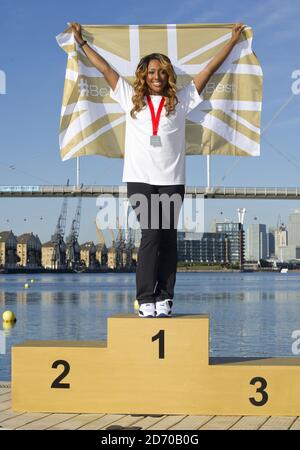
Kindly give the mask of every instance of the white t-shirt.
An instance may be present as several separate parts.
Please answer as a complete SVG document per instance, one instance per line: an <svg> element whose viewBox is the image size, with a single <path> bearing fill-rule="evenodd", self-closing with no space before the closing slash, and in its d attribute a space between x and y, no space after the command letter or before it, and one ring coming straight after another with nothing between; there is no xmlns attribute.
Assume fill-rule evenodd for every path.
<svg viewBox="0 0 300 450"><path fill-rule="evenodd" d="M179 102L176 106L176 113L172 112L167 118L165 106L163 108L161 114L158 131L162 143L162 147L155 147L150 144L150 137L153 133L151 115L146 99L145 99L147 106L142 110L136 114L136 119L133 119L130 114L133 107L132 97L134 93L134 88L120 75L114 91L110 89L110 97L118 102L126 114L125 146L123 176L122 182L141 182L156 185L170 185L185 184L185 121L187 114L203 101L203 97L199 94L193 81L192 81L176 93ZM150 95L156 114L162 97L158 95Z"/></svg>

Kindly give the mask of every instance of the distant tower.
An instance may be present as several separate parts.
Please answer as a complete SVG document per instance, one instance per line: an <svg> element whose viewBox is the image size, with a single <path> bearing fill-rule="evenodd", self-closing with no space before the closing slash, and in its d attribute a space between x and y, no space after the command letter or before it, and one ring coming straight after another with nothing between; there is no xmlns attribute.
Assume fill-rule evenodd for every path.
<svg viewBox="0 0 300 450"><path fill-rule="evenodd" d="M240 222L243 226L244 222L245 214L246 210L245 208L237 208L238 218L239 224Z"/></svg>
<svg viewBox="0 0 300 450"><path fill-rule="evenodd" d="M256 223L254 224L250 224L247 230L246 237L246 259L249 261L253 261L258 262L262 259L267 259L267 233L265 224L260 224Z"/></svg>
<svg viewBox="0 0 300 450"><path fill-rule="evenodd" d="M288 233L286 225L283 222L280 215L278 217L277 224L277 228L275 231L275 252L280 262L284 262L284 257L283 253L287 251L286 250L282 250L287 248L288 244Z"/></svg>
<svg viewBox="0 0 300 450"><path fill-rule="evenodd" d="M288 224L289 236L289 245L298 246L300 246L300 211L299 209L295 209L294 211L289 214Z"/></svg>

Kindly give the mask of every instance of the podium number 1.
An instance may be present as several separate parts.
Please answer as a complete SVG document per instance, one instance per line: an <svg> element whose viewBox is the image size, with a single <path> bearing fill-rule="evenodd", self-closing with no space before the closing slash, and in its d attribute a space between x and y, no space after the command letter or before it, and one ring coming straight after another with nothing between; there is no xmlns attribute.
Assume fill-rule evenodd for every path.
<svg viewBox="0 0 300 450"><path fill-rule="evenodd" d="M165 330L160 330L156 335L152 337L152 342L159 340L159 359L164 359L165 357Z"/></svg>

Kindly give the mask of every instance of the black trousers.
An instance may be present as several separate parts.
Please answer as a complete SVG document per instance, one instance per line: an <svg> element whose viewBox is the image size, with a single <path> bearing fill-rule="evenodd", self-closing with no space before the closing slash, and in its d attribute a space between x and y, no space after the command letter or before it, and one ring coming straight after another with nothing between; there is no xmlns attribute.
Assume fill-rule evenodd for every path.
<svg viewBox="0 0 300 450"><path fill-rule="evenodd" d="M184 199L185 185L152 185L145 183L127 182L127 195L130 203L135 212L141 228L141 241L139 249L136 276L136 297L139 303L152 303L167 299L173 299L176 279L177 261L177 227L180 210ZM144 199L147 204L146 213L147 217L141 215L146 210L141 207L141 203L138 198ZM163 196L164 200L159 201Z"/></svg>

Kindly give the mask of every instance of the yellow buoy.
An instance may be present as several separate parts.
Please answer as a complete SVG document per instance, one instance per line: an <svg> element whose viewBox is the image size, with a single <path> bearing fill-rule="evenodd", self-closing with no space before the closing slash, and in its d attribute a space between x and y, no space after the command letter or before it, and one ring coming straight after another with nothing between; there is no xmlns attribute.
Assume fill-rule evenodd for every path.
<svg viewBox="0 0 300 450"><path fill-rule="evenodd" d="M12 311L6 310L8 311L4 311L2 315L3 322L12 323L12 322L16 322L16 319L14 313Z"/></svg>
<svg viewBox="0 0 300 450"><path fill-rule="evenodd" d="M134 310L138 310L139 309L139 305L138 300L135 300L134 303Z"/></svg>
<svg viewBox="0 0 300 450"><path fill-rule="evenodd" d="M34 283L35 280L33 279L29 280L32 282L30 283Z"/></svg>
<svg viewBox="0 0 300 450"><path fill-rule="evenodd" d="M27 283L25 283L24 286L25 289L29 288L29 284Z"/></svg>
<svg viewBox="0 0 300 450"><path fill-rule="evenodd" d="M12 329L15 326L15 322L3 322L2 325L4 331L8 331Z"/></svg>

